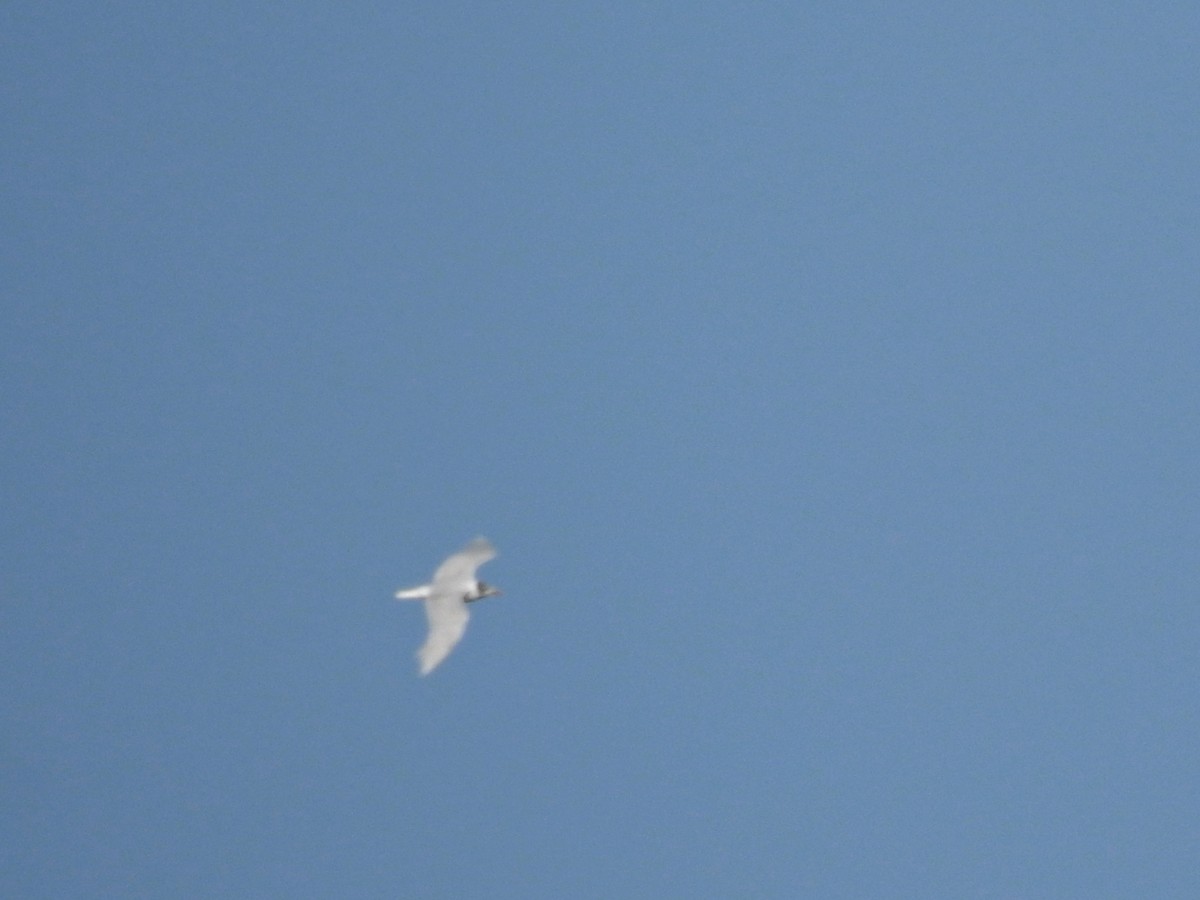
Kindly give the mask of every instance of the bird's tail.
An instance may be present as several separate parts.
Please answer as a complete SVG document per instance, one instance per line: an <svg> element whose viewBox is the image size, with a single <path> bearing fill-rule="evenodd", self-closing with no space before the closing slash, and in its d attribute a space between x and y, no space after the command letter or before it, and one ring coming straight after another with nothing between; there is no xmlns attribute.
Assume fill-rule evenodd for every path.
<svg viewBox="0 0 1200 900"><path fill-rule="evenodd" d="M430 584L398 591L394 595L397 600L422 600L426 599L430 596L431 588Z"/></svg>

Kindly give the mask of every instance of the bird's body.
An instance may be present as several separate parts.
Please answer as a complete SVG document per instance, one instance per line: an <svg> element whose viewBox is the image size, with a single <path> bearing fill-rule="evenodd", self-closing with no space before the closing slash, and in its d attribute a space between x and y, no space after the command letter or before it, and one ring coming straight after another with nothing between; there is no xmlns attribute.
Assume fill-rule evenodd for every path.
<svg viewBox="0 0 1200 900"><path fill-rule="evenodd" d="M439 665L462 638L469 618L467 603L501 593L498 589L476 578L477 569L498 554L487 538L480 537L472 541L461 551L447 558L437 569L430 584L395 592L396 599L424 601L429 628L427 639L417 653L421 675L426 675Z"/></svg>

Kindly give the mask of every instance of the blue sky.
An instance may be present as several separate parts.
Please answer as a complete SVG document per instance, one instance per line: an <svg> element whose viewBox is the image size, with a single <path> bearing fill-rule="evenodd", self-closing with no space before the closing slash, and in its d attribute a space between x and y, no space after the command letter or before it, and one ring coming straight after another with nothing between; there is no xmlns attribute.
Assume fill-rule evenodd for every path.
<svg viewBox="0 0 1200 900"><path fill-rule="evenodd" d="M1 12L0 337L0 669L4 677L0 884L11 897L597 897L1181 898L1200 895L1198 444L1200 440L1200 137L1195 4L646 4L445 4L6 5ZM482 573L506 592L477 606L464 642L428 680L415 675L421 611L389 599L478 533L501 550Z"/></svg>

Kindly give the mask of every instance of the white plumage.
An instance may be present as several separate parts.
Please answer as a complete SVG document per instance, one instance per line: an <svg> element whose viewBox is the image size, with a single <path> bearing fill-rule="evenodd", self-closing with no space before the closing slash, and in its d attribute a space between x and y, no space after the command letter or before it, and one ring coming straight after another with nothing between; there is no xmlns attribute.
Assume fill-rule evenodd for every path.
<svg viewBox="0 0 1200 900"><path fill-rule="evenodd" d="M427 639L418 651L421 675L426 675L441 663L462 638L469 618L467 604L476 600L501 593L498 589L477 579L476 572L479 567L496 556L497 552L486 538L480 537L472 541L462 550L446 559L435 572L431 583L413 588L397 591L395 597L402 600L423 600L429 628Z"/></svg>

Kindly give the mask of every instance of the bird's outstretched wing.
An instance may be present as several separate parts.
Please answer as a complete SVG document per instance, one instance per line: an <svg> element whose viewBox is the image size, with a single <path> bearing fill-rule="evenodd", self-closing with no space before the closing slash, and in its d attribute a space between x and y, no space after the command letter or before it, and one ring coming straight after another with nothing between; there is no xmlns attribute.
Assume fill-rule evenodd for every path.
<svg viewBox="0 0 1200 900"><path fill-rule="evenodd" d="M486 538L480 537L473 540L459 552L449 557L442 563L434 574L433 583L433 591L459 589L465 591L475 582L477 569L482 565L496 556L498 552Z"/></svg>
<svg viewBox="0 0 1200 900"><path fill-rule="evenodd" d="M461 593L446 593L435 590L424 603L429 629L427 639L417 653L420 664L420 675L426 675L439 665L462 638L469 618L469 611Z"/></svg>

